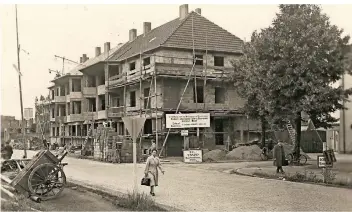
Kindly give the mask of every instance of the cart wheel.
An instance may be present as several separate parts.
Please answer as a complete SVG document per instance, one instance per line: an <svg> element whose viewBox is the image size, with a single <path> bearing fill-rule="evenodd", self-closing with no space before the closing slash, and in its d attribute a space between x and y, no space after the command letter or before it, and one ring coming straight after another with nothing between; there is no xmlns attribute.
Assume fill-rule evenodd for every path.
<svg viewBox="0 0 352 212"><path fill-rule="evenodd" d="M32 194L36 195L42 199L42 200L46 200L54 198L58 196L63 190L66 183L66 177L62 169L56 165L49 163L44 163L34 168L30 174L28 178L28 186L29 190Z"/></svg>

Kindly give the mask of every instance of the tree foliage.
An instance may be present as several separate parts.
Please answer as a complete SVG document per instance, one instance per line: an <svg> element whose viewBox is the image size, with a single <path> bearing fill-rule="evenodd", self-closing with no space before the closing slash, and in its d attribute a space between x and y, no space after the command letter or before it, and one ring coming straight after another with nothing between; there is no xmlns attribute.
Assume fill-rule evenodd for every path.
<svg viewBox="0 0 352 212"><path fill-rule="evenodd" d="M243 57L234 63L235 70L234 77L244 90L240 92L246 95L248 101L246 107L252 111L257 106L259 114L264 114L274 123L284 123L285 119L290 120L295 120L298 147L300 138L301 112L306 111L317 127L328 127L331 122L337 121L330 113L343 108L342 101L352 93L352 89L344 90L341 86L332 88L332 84L338 82L351 64L350 60L346 60L346 51L349 40L349 36L342 37L343 30L330 23L328 16L321 11L321 7L317 5L279 5L280 12L276 16L271 26L258 32L253 32L250 44L245 44Z"/></svg>

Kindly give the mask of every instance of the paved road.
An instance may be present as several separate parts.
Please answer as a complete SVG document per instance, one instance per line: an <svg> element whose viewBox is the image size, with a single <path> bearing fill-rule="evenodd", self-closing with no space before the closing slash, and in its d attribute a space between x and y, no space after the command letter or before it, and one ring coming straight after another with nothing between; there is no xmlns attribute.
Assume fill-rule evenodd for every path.
<svg viewBox="0 0 352 212"><path fill-rule="evenodd" d="M181 164L164 164L165 175L160 178L160 186L156 190L155 200L159 203L169 205L183 210L192 211L228 211L251 210L261 210L280 211L284 210L297 211L339 211L343 210L348 211L352 210L352 190L348 189L327 187L315 185L247 177L224 173L214 170L215 165L200 165L199 167ZM69 179L80 181L91 185L95 185L118 191L125 192L132 189L133 183L133 168L131 164L120 164L116 165L66 157L64 161L70 163L65 168L65 173ZM221 164L223 169L232 168L239 168L249 163L238 163L234 164ZM143 164L138 164L138 175L142 177L144 166ZM141 191L148 192L148 187L138 186Z"/></svg>

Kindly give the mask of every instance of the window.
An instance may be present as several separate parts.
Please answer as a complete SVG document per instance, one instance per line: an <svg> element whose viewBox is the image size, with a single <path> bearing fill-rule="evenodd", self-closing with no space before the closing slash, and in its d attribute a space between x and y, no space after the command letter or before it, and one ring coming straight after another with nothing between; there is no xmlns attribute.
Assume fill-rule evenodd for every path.
<svg viewBox="0 0 352 212"><path fill-rule="evenodd" d="M119 69L120 71L119 66L120 65L109 65L109 78L113 76L119 75Z"/></svg>
<svg viewBox="0 0 352 212"><path fill-rule="evenodd" d="M150 97L148 98L150 90L150 88L145 88L144 91L144 109L150 108L151 107L150 103L151 105L150 101Z"/></svg>
<svg viewBox="0 0 352 212"><path fill-rule="evenodd" d="M94 76L87 76L87 87L96 87L96 80Z"/></svg>
<svg viewBox="0 0 352 212"><path fill-rule="evenodd" d="M133 62L129 64L130 68L130 72L131 71L135 70L136 66L135 68L135 62Z"/></svg>
<svg viewBox="0 0 352 212"><path fill-rule="evenodd" d="M56 88L56 96L59 96L59 88Z"/></svg>
<svg viewBox="0 0 352 212"><path fill-rule="evenodd" d="M153 119L146 119L144 127L144 134L151 134L153 133L152 120Z"/></svg>
<svg viewBox="0 0 352 212"><path fill-rule="evenodd" d="M203 86L197 86L196 89L193 90L194 96L194 103L204 103L204 91Z"/></svg>
<svg viewBox="0 0 352 212"><path fill-rule="evenodd" d="M144 67L147 66L151 65L150 64L150 57L145 58L143 59L143 63Z"/></svg>
<svg viewBox="0 0 352 212"><path fill-rule="evenodd" d="M133 92L130 92L130 107L135 107L136 105L136 98L135 91L131 91Z"/></svg>
<svg viewBox="0 0 352 212"><path fill-rule="evenodd" d="M55 129L57 128L53 127L52 126L52 131L51 135L54 136L55 136Z"/></svg>
<svg viewBox="0 0 352 212"><path fill-rule="evenodd" d="M195 65L203 65L203 55L195 55L194 61L195 60L196 60L195 63Z"/></svg>
<svg viewBox="0 0 352 212"><path fill-rule="evenodd" d="M52 118L55 118L55 108L52 108L51 110Z"/></svg>
<svg viewBox="0 0 352 212"><path fill-rule="evenodd" d="M119 122L118 126L119 130L119 135L124 135L124 123L123 122Z"/></svg>
<svg viewBox="0 0 352 212"><path fill-rule="evenodd" d="M225 89L220 87L216 87L215 90L215 103L225 103Z"/></svg>
<svg viewBox="0 0 352 212"><path fill-rule="evenodd" d="M119 107L120 105L120 98L118 97L111 97L111 106L114 107Z"/></svg>
<svg viewBox="0 0 352 212"><path fill-rule="evenodd" d="M224 65L224 57L216 56L214 56L214 66L216 66L223 67Z"/></svg>
<svg viewBox="0 0 352 212"><path fill-rule="evenodd" d="M215 139L216 145L224 145L224 136L223 132L224 130L224 124L222 119L214 119L215 127Z"/></svg>
<svg viewBox="0 0 352 212"><path fill-rule="evenodd" d="M54 90L51 90L51 99L54 100L55 92Z"/></svg>
<svg viewBox="0 0 352 212"><path fill-rule="evenodd" d="M88 98L88 112L96 112L96 99L94 98Z"/></svg>
<svg viewBox="0 0 352 212"><path fill-rule="evenodd" d="M67 109L68 107L67 114L68 115L70 115L71 111L70 103L67 103Z"/></svg>
<svg viewBox="0 0 352 212"><path fill-rule="evenodd" d="M60 127L57 127L56 130L56 136L60 136Z"/></svg>

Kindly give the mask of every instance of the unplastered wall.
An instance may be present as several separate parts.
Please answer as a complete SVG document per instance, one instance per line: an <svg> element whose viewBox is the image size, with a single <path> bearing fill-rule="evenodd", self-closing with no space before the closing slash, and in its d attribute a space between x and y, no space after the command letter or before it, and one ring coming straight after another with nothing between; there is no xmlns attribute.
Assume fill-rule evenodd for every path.
<svg viewBox="0 0 352 212"><path fill-rule="evenodd" d="M142 107L143 109L144 107L144 100L143 100L140 102L140 97L144 98L144 89L150 87L150 81L145 81L142 83L142 87L141 91L142 91L140 94L140 88L139 83L134 84L136 85L130 86L126 89L126 101L127 111L134 110L139 110L140 108L140 103ZM163 107L162 106L162 96L157 96L157 102L156 104L155 97L156 96L151 96L150 99L151 108L155 108L156 106L159 108ZM130 97L132 91L135 91L136 106L134 107L130 107L131 104ZM157 94L161 94L162 89L161 80L157 80ZM154 81L150 89L151 91L151 95L154 95Z"/></svg>

